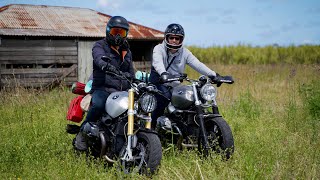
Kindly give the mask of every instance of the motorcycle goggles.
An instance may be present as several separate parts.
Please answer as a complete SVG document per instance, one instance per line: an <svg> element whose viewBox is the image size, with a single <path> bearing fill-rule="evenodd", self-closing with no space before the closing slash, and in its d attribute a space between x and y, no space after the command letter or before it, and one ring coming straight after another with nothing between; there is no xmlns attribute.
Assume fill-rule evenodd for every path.
<svg viewBox="0 0 320 180"><path fill-rule="evenodd" d="M124 38L127 37L128 31L126 29L120 28L112 28L109 30L109 34L114 35L112 36L117 36L119 33L120 36Z"/></svg>

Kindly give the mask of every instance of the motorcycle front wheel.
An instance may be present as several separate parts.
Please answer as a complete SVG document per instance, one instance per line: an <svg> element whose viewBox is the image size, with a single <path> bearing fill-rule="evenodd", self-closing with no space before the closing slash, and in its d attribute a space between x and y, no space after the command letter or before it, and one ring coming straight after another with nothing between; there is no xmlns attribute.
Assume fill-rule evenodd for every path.
<svg viewBox="0 0 320 180"><path fill-rule="evenodd" d="M212 150L222 155L223 159L227 159L226 160L230 158L234 151L234 141L231 129L230 127L225 120L221 117L215 117L217 118L208 119L205 124L206 131L208 138L209 145Z"/></svg>
<svg viewBox="0 0 320 180"><path fill-rule="evenodd" d="M157 135L152 133L140 132L137 133L137 138L138 138L136 147L132 149L132 155L134 159L133 161L129 161L121 160L121 166L125 173L139 172L141 174L147 175L149 176L155 173L159 166L162 158L162 150L161 143ZM120 152L120 157L122 157L125 152L125 148L124 147L121 153Z"/></svg>

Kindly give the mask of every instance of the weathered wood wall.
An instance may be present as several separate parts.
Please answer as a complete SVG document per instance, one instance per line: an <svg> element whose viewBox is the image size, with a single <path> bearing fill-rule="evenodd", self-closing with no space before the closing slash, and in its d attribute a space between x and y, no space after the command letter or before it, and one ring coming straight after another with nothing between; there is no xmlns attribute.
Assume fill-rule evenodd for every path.
<svg viewBox="0 0 320 180"><path fill-rule="evenodd" d="M10 39L2 39L0 46L0 77L1 81L0 86L5 87L21 86L28 87L44 87L49 86L57 82L63 81L66 84L71 84L77 80L77 68L78 58L77 43L73 40L32 40Z"/></svg>
<svg viewBox="0 0 320 180"><path fill-rule="evenodd" d="M87 82L89 78L92 73L93 65L92 51L93 43L94 45L95 41L79 41L78 44L78 81L83 83Z"/></svg>
<svg viewBox="0 0 320 180"><path fill-rule="evenodd" d="M61 40L39 39L4 39L2 38L0 42L0 88L21 86L26 87L48 87L57 83L62 83L69 85L77 81L85 83L88 79L92 72L92 48L96 40ZM145 71L150 72L152 50L155 44L151 42L135 41L130 43L133 56L134 66L135 70Z"/></svg>
<svg viewBox="0 0 320 180"><path fill-rule="evenodd" d="M88 80L92 72L93 59L92 58L92 48L94 44L97 41L86 41L80 40L78 43L78 81L84 83ZM131 49L133 57L133 62L135 71L139 70L142 71L148 71L149 73L151 66L151 55L153 47L153 44L149 42L146 43L142 42L130 42Z"/></svg>

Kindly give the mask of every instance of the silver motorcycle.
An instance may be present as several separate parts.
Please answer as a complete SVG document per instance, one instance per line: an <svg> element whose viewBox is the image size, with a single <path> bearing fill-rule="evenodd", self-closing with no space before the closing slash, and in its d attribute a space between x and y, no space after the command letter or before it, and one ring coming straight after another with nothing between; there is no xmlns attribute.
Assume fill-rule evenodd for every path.
<svg viewBox="0 0 320 180"><path fill-rule="evenodd" d="M102 117L95 122L86 123L83 128L83 132L85 135L89 150L90 155L106 160L111 165L114 163L118 163L125 173L137 172L143 174L149 175L154 173L159 167L162 157L162 149L160 140L157 134L154 130L151 130L151 120L150 113L156 109L156 99L154 94L159 92L158 91L155 86L146 83L142 81L134 80L130 82L132 88L127 91L112 92L106 100L105 111ZM70 134L75 134L79 132L80 127L72 124L67 124L67 132Z"/></svg>

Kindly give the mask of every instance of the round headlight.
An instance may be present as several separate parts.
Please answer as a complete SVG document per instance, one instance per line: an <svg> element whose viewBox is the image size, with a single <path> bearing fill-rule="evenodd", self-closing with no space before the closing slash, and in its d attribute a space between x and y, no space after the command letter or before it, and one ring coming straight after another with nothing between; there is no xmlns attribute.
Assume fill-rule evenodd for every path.
<svg viewBox="0 0 320 180"><path fill-rule="evenodd" d="M203 99L205 99L207 101L211 101L215 99L216 95L216 90L214 86L210 84L206 84L201 88L200 93Z"/></svg>
<svg viewBox="0 0 320 180"><path fill-rule="evenodd" d="M146 93L142 95L139 100L140 106L144 112L149 113L154 111L156 107L157 102L156 97L152 94Z"/></svg>

